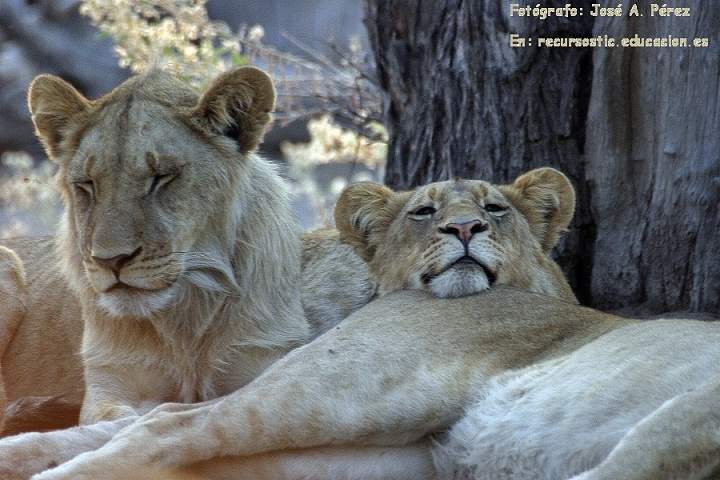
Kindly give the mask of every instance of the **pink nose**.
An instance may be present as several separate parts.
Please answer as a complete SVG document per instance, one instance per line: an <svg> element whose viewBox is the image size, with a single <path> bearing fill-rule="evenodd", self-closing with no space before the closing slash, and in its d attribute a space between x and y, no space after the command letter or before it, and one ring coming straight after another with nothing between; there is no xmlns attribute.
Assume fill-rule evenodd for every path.
<svg viewBox="0 0 720 480"><path fill-rule="evenodd" d="M449 234L453 234L460 239L463 244L468 244L474 235L475 234L487 230L487 224L482 222L479 220L473 220L473 221L461 223L449 223L442 227L441 232Z"/></svg>

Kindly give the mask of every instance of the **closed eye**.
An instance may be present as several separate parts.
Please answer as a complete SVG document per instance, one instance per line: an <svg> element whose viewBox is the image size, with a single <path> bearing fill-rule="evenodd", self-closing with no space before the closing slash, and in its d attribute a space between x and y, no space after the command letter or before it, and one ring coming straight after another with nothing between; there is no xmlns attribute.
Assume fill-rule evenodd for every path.
<svg viewBox="0 0 720 480"><path fill-rule="evenodd" d="M174 180L177 176L177 174L162 174L160 175L155 175L152 179L148 194L152 194L160 188L168 184Z"/></svg>
<svg viewBox="0 0 720 480"><path fill-rule="evenodd" d="M503 214L507 211L507 207L499 205L500 204L489 203L484 206L485 210L489 213L499 215L499 214Z"/></svg>
<svg viewBox="0 0 720 480"><path fill-rule="evenodd" d="M82 194L87 195L92 199L95 195L95 188L94 183L91 179L86 181L79 181L71 183L78 193Z"/></svg>
<svg viewBox="0 0 720 480"><path fill-rule="evenodd" d="M426 217L431 216L436 213L436 209L434 207L430 206L423 206L411 212L410 213L411 216L420 217Z"/></svg>

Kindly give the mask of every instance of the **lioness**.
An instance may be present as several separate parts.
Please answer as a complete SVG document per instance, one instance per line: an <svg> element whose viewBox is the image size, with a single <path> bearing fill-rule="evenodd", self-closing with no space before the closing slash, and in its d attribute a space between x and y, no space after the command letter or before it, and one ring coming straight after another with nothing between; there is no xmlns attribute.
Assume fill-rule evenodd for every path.
<svg viewBox="0 0 720 480"><path fill-rule="evenodd" d="M561 174L545 168L520 177L513 185L497 187L481 181L453 181L429 185L409 193L395 193L381 186L365 184L348 187L338 202L335 219L343 235L368 261L384 295L351 315L339 326L275 363L251 384L217 402L204 405L163 405L120 433L105 446L34 478L38 480L97 479L114 467L127 468L137 464L158 467L195 464L194 469L212 478L250 478L259 471L266 478L434 478L436 474L425 439L454 425L448 442L436 452L439 471L474 478L565 478L585 471L581 479L700 478L718 466L719 424L720 325L686 320L663 320L641 323L577 306L547 252L568 220L570 186ZM555 294L551 297L507 286L509 282ZM7 444L0 444L0 453L12 452ZM436 298L473 293L480 294L458 298Z"/></svg>
<svg viewBox="0 0 720 480"><path fill-rule="evenodd" d="M24 271L20 260L14 252L0 245L0 355L4 352L12 337L25 310L26 297ZM3 370L0 362L0 406L4 407L7 397ZM4 417L0 414L0 431L4 426Z"/></svg>
<svg viewBox="0 0 720 480"><path fill-rule="evenodd" d="M256 377L268 365L341 318L373 295L364 263L330 231L307 235L302 261L310 276L302 282L324 288L325 296L301 299L301 257L299 233L292 215L286 185L272 165L255 154L276 97L270 77L256 68L245 67L221 75L200 95L171 74L157 70L132 78L98 100L88 100L62 79L42 74L30 85L28 101L36 131L51 160L58 164L57 184L66 207L56 238L2 240L22 258L27 275L24 312L0 311L0 349L8 399L44 395L55 407L59 402L81 403L86 382L81 420L85 425L108 420L93 441L101 442L134 417L165 401L201 402L233 391ZM60 436L58 442L76 453L91 446L83 428ZM318 277L331 268L343 272L342 281L324 285ZM328 265L327 252L345 257L345 265ZM301 300L311 312L312 329L305 317ZM21 285L7 285L15 296L21 293ZM60 420L75 424L78 414ZM325 250L314 248L321 241Z"/></svg>

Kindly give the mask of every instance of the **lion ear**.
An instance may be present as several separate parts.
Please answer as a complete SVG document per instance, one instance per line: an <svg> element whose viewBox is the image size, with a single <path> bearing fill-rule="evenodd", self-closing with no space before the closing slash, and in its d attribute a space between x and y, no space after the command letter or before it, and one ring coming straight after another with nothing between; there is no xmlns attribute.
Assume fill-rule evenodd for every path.
<svg viewBox="0 0 720 480"><path fill-rule="evenodd" d="M544 250L548 252L555 246L561 234L567 230L575 211L575 190L567 177L556 169L546 167L533 170L518 177L511 186L506 186L505 190L512 201L527 219L533 234L538 240Z"/></svg>
<svg viewBox="0 0 720 480"><path fill-rule="evenodd" d="M272 80L266 72L253 67L241 67L221 75L214 81L202 96L193 113L201 118L209 129L216 133L229 137L236 141L242 154L254 151L262 140L266 125L270 122L275 103L275 91Z"/></svg>
<svg viewBox="0 0 720 480"><path fill-rule="evenodd" d="M76 90L73 86L56 76L44 74L36 77L32 82L28 91L28 104L37 135L43 144L50 159L56 161L62 152L61 147L69 128L71 119L89 109L91 102Z"/></svg>
<svg viewBox="0 0 720 480"><path fill-rule="evenodd" d="M371 182L360 182L346 187L341 194L334 209L334 219L342 241L352 246L363 259L369 262L373 257L381 236L394 217L390 204L395 192L385 186Z"/></svg>

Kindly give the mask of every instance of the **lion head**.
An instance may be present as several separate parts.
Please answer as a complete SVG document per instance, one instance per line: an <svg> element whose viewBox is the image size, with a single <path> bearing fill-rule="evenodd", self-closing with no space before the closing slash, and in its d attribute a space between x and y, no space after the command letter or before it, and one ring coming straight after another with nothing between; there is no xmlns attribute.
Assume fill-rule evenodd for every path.
<svg viewBox="0 0 720 480"><path fill-rule="evenodd" d="M112 315L148 316L180 301L195 286L207 291L237 292L239 279L234 270L240 262L246 264L249 273L242 278L254 283L256 274L274 278L283 275L292 278L288 265L271 266L258 257L260 245L292 263L297 259L297 239L287 205L286 188L271 165L253 155L274 107L275 93L270 77L259 69L246 66L219 76L201 95L170 73L156 70L131 78L98 100L89 100L60 78L49 75L38 76L30 85L28 101L36 131L51 160L58 164L57 182L66 207L59 234L59 248L66 274L77 291L91 292L100 307Z"/></svg>
<svg viewBox="0 0 720 480"><path fill-rule="evenodd" d="M484 181L460 179L429 184L408 192L395 192L384 186L366 182L351 185L342 193L335 210L335 220L343 240L352 245L367 262L371 273L379 284L380 295L400 289L423 289L443 298L474 294L496 285L510 285L576 302L575 298L559 267L548 255L560 236L567 227L574 213L575 195L573 187L563 174L551 168L541 168L522 175L511 185L494 185Z"/></svg>

